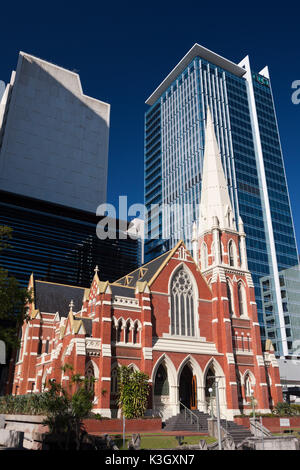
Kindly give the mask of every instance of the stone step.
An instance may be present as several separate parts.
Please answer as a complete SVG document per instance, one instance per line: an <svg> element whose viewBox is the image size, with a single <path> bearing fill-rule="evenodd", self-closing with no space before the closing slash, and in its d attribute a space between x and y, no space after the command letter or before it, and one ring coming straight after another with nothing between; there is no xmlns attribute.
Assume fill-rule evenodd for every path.
<svg viewBox="0 0 300 470"><path fill-rule="evenodd" d="M184 416L184 412L182 412L166 420L165 424L164 431L190 431L197 432L198 428L197 424L186 421ZM227 421L223 419L220 421L222 426L228 433L232 438L235 444L237 444L241 442L245 439L252 436L252 434L249 429L244 426L239 425L232 421ZM199 420L199 432L208 432L208 425L207 421L211 416L208 414L197 410L193 410L193 414L197 416Z"/></svg>

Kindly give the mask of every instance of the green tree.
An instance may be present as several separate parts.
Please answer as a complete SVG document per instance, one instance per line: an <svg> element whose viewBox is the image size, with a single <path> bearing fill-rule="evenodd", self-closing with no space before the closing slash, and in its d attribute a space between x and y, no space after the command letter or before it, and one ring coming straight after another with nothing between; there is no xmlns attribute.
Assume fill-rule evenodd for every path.
<svg viewBox="0 0 300 470"><path fill-rule="evenodd" d="M18 332L26 316L26 304L32 301L32 294L26 288L21 288L19 283L15 277L9 275L8 271L4 269L0 265L0 340L3 340L9 350L16 349L19 345ZM12 228L5 226L0 226L0 252L10 246L9 241L12 237Z"/></svg>
<svg viewBox="0 0 300 470"><path fill-rule="evenodd" d="M93 391L91 386L96 379L92 378L82 377L78 374L72 374L70 381L76 385L76 390L73 394L69 392L59 384L52 380L48 382L49 391L44 393L43 404L46 417L44 424L49 426L49 434L54 436L55 440L61 448L69 449L74 441L76 450L80 450L81 440L85 432L82 420L90 415L93 405ZM68 369L73 370L72 366L67 364L61 368L64 371Z"/></svg>
<svg viewBox="0 0 300 470"><path fill-rule="evenodd" d="M149 392L149 376L141 372L132 370L132 369L122 365L118 370L118 404L121 408L122 412L126 419L137 418L143 417L147 407L147 403Z"/></svg>

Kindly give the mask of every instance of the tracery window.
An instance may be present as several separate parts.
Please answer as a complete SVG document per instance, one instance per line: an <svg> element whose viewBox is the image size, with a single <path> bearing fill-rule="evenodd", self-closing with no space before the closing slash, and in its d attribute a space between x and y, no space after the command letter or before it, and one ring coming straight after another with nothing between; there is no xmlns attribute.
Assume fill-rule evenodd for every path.
<svg viewBox="0 0 300 470"><path fill-rule="evenodd" d="M188 273L182 268L175 273L171 283L171 334L190 336L195 336L194 304L194 292L191 279Z"/></svg>

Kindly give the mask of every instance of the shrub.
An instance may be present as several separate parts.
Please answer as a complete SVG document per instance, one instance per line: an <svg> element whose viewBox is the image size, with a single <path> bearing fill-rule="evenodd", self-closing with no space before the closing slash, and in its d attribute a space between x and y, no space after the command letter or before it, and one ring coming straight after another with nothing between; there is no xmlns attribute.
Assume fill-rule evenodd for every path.
<svg viewBox="0 0 300 470"><path fill-rule="evenodd" d="M296 410L293 406L286 402L278 402L276 406L273 411L274 414L278 416L292 416L298 414L298 409L296 412Z"/></svg>
<svg viewBox="0 0 300 470"><path fill-rule="evenodd" d="M7 395L0 397L0 413L7 414L19 414L38 415L42 415L44 412L44 394L34 394L14 396L12 395Z"/></svg>
<svg viewBox="0 0 300 470"><path fill-rule="evenodd" d="M148 375L138 371L135 371L125 366L121 366L118 370L118 402L126 419L138 418L143 417L146 409L149 392L149 385L148 381L149 379Z"/></svg>

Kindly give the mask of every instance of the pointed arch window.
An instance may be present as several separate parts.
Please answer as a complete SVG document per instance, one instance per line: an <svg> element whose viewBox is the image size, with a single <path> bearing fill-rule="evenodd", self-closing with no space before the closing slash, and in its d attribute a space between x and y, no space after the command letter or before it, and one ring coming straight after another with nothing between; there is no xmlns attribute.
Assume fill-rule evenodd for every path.
<svg viewBox="0 0 300 470"><path fill-rule="evenodd" d="M238 296L239 308L239 312L240 316L247 316L246 301L246 297L245 288L242 282L239 282L238 285Z"/></svg>
<svg viewBox="0 0 300 470"><path fill-rule="evenodd" d="M235 266L235 249L233 241L232 240L229 242L228 249L229 265L231 266Z"/></svg>
<svg viewBox="0 0 300 470"><path fill-rule="evenodd" d="M158 369L157 372L155 380L154 390L154 394L159 396L163 395L164 396L168 396L169 394L169 385L167 372L164 366L161 364Z"/></svg>
<svg viewBox="0 0 300 470"><path fill-rule="evenodd" d="M201 246L201 266L202 270L206 269L208 266L208 253L207 246L205 242L203 242Z"/></svg>
<svg viewBox="0 0 300 470"><path fill-rule="evenodd" d="M111 372L111 393L117 393L118 391L118 372L117 367L114 367Z"/></svg>
<svg viewBox="0 0 300 470"><path fill-rule="evenodd" d="M138 327L138 322L135 322L133 330L133 344L135 344L139 343L139 341L138 334L139 336Z"/></svg>
<svg viewBox="0 0 300 470"><path fill-rule="evenodd" d="M37 355L41 355L42 353L42 339L39 339L38 346Z"/></svg>
<svg viewBox="0 0 300 470"><path fill-rule="evenodd" d="M232 293L232 289L229 281L227 279L227 293L228 301L229 311L230 315L234 315L233 302Z"/></svg>
<svg viewBox="0 0 300 470"><path fill-rule="evenodd" d="M125 331L125 343L128 343L130 339L130 321L127 321Z"/></svg>
<svg viewBox="0 0 300 470"><path fill-rule="evenodd" d="M175 273L171 282L171 334L176 335L191 336L195 336L194 303L195 305L194 296L194 292L192 282L188 273L182 268Z"/></svg>
<svg viewBox="0 0 300 470"><path fill-rule="evenodd" d="M252 395L252 382L250 377L248 373L245 379L245 396L247 397L251 397Z"/></svg>
<svg viewBox="0 0 300 470"><path fill-rule="evenodd" d="M119 342L121 341L122 331L122 320L120 319L118 323L117 328L116 341Z"/></svg>
<svg viewBox="0 0 300 470"><path fill-rule="evenodd" d="M215 242L213 241L211 245L211 264L214 264L215 262Z"/></svg>

